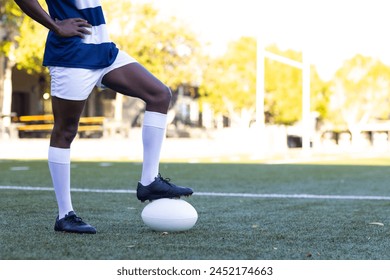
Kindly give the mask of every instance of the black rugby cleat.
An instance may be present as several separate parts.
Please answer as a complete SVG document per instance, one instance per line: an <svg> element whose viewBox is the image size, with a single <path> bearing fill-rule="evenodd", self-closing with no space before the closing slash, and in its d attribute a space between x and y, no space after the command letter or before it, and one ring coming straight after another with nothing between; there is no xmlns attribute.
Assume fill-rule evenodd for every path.
<svg viewBox="0 0 390 280"><path fill-rule="evenodd" d="M182 196L189 196L193 194L193 190L190 188L177 186L170 182L170 178L162 178L160 173L150 185L144 186L139 182L137 188L137 197L141 202L145 202L147 200L151 201L164 198L179 198Z"/></svg>
<svg viewBox="0 0 390 280"><path fill-rule="evenodd" d="M76 215L74 211L70 211L64 218L60 219L57 216L54 228L55 231L74 233L84 234L94 234L96 233L96 229L92 226L82 221L82 219Z"/></svg>

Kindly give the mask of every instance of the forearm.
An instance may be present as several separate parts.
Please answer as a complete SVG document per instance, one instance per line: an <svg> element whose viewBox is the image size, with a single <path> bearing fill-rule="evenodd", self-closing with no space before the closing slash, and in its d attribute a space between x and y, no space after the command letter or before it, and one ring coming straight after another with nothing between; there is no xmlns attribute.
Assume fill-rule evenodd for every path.
<svg viewBox="0 0 390 280"><path fill-rule="evenodd" d="M57 33L58 33L59 28L55 21L54 21L42 7L37 0L14 0L24 13L33 19L47 28Z"/></svg>

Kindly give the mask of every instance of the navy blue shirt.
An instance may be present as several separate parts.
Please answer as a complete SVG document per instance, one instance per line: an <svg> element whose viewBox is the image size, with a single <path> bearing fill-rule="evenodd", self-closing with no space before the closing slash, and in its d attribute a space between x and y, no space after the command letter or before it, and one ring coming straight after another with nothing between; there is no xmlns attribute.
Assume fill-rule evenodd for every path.
<svg viewBox="0 0 390 280"><path fill-rule="evenodd" d="M77 36L66 38L56 35L53 31L49 31L46 43L43 61L43 66L56 66L78 68L94 69L105 68L113 63L119 51L115 44L110 41L104 16L100 2L100 0L46 0L50 15L53 19L62 20L70 18L82 18L88 21L92 28L87 28L91 31L90 35L86 34L84 39Z"/></svg>

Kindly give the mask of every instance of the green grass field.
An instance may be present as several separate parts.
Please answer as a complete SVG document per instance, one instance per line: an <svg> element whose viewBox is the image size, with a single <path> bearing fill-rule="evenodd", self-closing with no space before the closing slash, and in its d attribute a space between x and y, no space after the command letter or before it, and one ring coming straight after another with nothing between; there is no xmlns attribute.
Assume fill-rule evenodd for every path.
<svg viewBox="0 0 390 280"><path fill-rule="evenodd" d="M357 159L322 163L269 165L263 164L161 163L161 172L163 176L172 178L176 183L193 187L196 193L186 200L198 210L199 218L194 228L186 232L164 234L152 231L143 224L140 215L144 205L136 199L134 192L141 169L140 163L126 162L111 162L105 165L98 162L73 162L72 171L73 205L78 214L98 229L98 235L80 235L55 233L53 229L57 208L46 161L0 161L0 260L34 259L41 260L85 260L166 260L170 259L191 260L246 260L250 259L277 260L365 260L390 259L390 167L390 159ZM8 187L28 186L32 189L12 189Z"/></svg>

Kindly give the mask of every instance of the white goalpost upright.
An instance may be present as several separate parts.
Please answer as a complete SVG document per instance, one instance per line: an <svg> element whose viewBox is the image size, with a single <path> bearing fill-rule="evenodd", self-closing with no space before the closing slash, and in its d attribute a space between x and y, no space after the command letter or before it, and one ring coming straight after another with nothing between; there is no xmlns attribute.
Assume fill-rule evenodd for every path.
<svg viewBox="0 0 390 280"><path fill-rule="evenodd" d="M311 129L310 124L310 64L308 60L307 55L303 52L302 62L296 61L270 52L265 49L264 41L258 35L257 42L257 63L256 86L256 122L260 130L261 135L264 135L265 129L264 102L265 80L265 58L271 59L290 66L300 69L302 72L302 127L302 150L305 154L310 151L310 133Z"/></svg>

